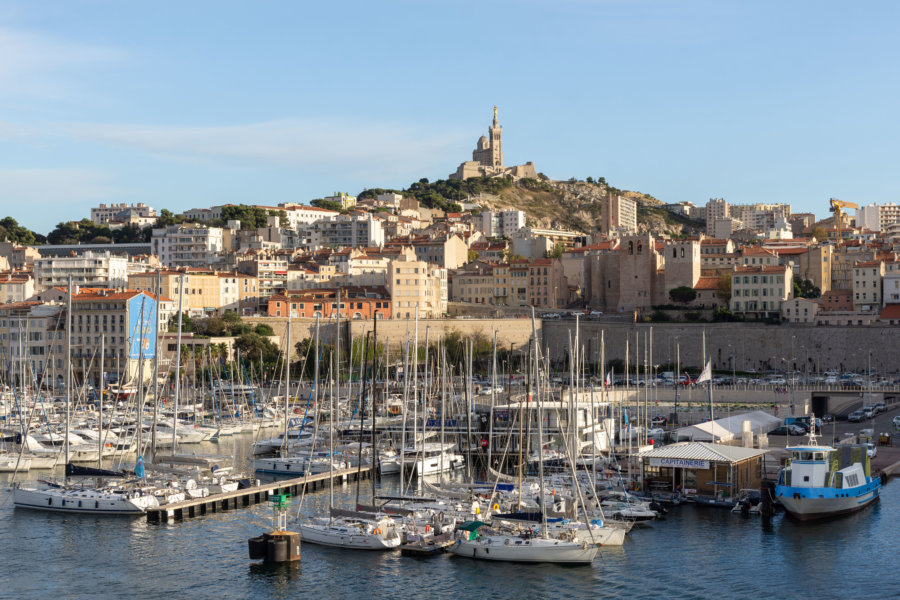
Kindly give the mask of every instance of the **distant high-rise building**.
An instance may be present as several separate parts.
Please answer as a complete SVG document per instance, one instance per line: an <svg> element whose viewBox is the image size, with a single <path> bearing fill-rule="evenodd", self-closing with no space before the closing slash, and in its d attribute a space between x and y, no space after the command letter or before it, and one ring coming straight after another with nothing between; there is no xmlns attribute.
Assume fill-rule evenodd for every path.
<svg viewBox="0 0 900 600"><path fill-rule="evenodd" d="M637 230L637 203L630 199L617 195L612 192L608 192L602 203L601 212L601 229L603 233L608 233L613 231L617 231L621 233L635 233Z"/></svg>
<svg viewBox="0 0 900 600"><path fill-rule="evenodd" d="M856 225L877 232L884 231L889 225L900 222L900 205L893 203L889 203L880 205L875 203L862 207L857 210Z"/></svg>
<svg viewBox="0 0 900 600"><path fill-rule="evenodd" d="M706 205L706 234L710 236L716 237L715 230L716 220L723 219L730 217L730 206L723 198L711 198Z"/></svg>

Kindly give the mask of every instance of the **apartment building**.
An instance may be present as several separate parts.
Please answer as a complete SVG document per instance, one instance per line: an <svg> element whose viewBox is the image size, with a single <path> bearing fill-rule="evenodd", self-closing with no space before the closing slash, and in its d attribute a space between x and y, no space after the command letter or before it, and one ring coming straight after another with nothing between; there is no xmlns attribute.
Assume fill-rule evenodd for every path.
<svg viewBox="0 0 900 600"><path fill-rule="evenodd" d="M257 312L259 304L258 282L255 277L243 273L210 271L199 269L187 269L183 270L166 270L159 273L159 285L157 289L157 275L156 271L134 274L129 277L128 288L160 295L165 299L171 299L175 306L175 312L180 299L182 303L182 310L190 316L205 316L218 313L222 315L227 309L242 314L251 314ZM182 276L184 280L184 297L180 298Z"/></svg>
<svg viewBox="0 0 900 600"><path fill-rule="evenodd" d="M128 283L129 259L124 256L116 256L108 252L93 252L89 251L80 255L66 256L51 256L35 259L34 268L35 288L40 291L54 287L66 285L70 276L74 285L116 288L125 287Z"/></svg>
<svg viewBox="0 0 900 600"><path fill-rule="evenodd" d="M732 297L730 303L730 311L736 314L746 314L762 318L777 316L781 314L782 303L793 297L793 268L789 265L766 265L736 266L732 275Z"/></svg>
<svg viewBox="0 0 900 600"><path fill-rule="evenodd" d="M260 306L264 306L269 296L284 292L287 288L288 269L290 254L281 252L267 251L249 251L238 257L237 264L237 271L256 278L258 283Z"/></svg>
<svg viewBox="0 0 900 600"><path fill-rule="evenodd" d="M31 298L35 293L35 283L31 271L5 271L0 273L0 304L12 302L23 302Z"/></svg>
<svg viewBox="0 0 900 600"><path fill-rule="evenodd" d="M601 210L601 232L608 234L612 232L617 232L626 234L637 232L637 202L609 191L603 200Z"/></svg>
<svg viewBox="0 0 900 600"><path fill-rule="evenodd" d="M391 313L393 318L414 318L417 307L419 318L439 318L446 314L449 291L447 269L419 260L406 260L400 259L391 261L388 268L388 289L391 301Z"/></svg>
<svg viewBox="0 0 900 600"><path fill-rule="evenodd" d="M340 212L322 208L294 203L279 203L279 205L271 210L279 210L283 211L289 222L291 228L296 230L303 225L310 225L316 221L333 219L339 216Z"/></svg>
<svg viewBox="0 0 900 600"><path fill-rule="evenodd" d="M723 198L711 198L707 203L705 208L706 228L706 235L717 238L729 236L719 236L715 230L717 220L730 218L730 206Z"/></svg>
<svg viewBox="0 0 900 600"><path fill-rule="evenodd" d="M219 254L224 250L223 229L194 224L182 224L163 228L153 229L151 243L153 253L157 255L161 263L168 267L197 267L213 265L219 261Z"/></svg>
<svg viewBox="0 0 900 600"><path fill-rule="evenodd" d="M0 363L11 382L19 386L24 382L44 382L49 386L51 381L61 384L65 371L64 367L65 355L65 308L59 304L43 304L38 301L0 303Z"/></svg>
<svg viewBox="0 0 900 600"><path fill-rule="evenodd" d="M155 210L151 207L143 203L131 204L126 203L110 204L109 205L101 203L98 207L90 208L90 220L97 225L106 224L112 222L119 222L125 220L129 220L133 217L140 219L155 220L158 216Z"/></svg>
<svg viewBox="0 0 900 600"><path fill-rule="evenodd" d="M483 212L477 217L478 228L487 238L496 238L506 236L511 236L518 230L526 225L525 212L518 210L488 210Z"/></svg>
<svg viewBox="0 0 900 600"><path fill-rule="evenodd" d="M383 227L381 221L375 218L370 213L350 215L342 215L326 220L318 220L308 225L301 226L300 231L301 237L309 240L309 249L351 247L379 247L384 245L385 240Z"/></svg>
<svg viewBox="0 0 900 600"><path fill-rule="evenodd" d="M391 300L385 287L343 287L341 288L289 291L284 294L278 294L268 299L267 314L271 317L318 318L330 319L339 311L341 318L349 320L370 319L391 319ZM340 297L340 306L337 305Z"/></svg>
<svg viewBox="0 0 900 600"><path fill-rule="evenodd" d="M880 260L873 261L860 261L855 264L853 270L853 302L854 310L861 312L880 312L884 299L882 295L882 284L885 273L885 262Z"/></svg>
<svg viewBox="0 0 900 600"><path fill-rule="evenodd" d="M412 245L413 250L417 259L445 269L457 269L468 261L468 247L465 241L459 235L453 234L435 239L415 240Z"/></svg>
<svg viewBox="0 0 900 600"><path fill-rule="evenodd" d="M457 270L452 274L450 283L451 301L478 304L501 305L506 304L506 293L497 293L501 286L495 286L494 264L484 261L478 260L467 264Z"/></svg>
<svg viewBox="0 0 900 600"><path fill-rule="evenodd" d="M857 209L857 213L856 226L877 232L883 232L891 225L900 222L900 205L893 203L882 204L880 205L874 203Z"/></svg>
<svg viewBox="0 0 900 600"><path fill-rule="evenodd" d="M790 323L798 323L813 324L817 322L817 317L819 309L819 302L813 299L801 298L793 298L782 303L782 321Z"/></svg>
<svg viewBox="0 0 900 600"><path fill-rule="evenodd" d="M78 380L88 379L96 384L100 376L99 353L103 336L105 371L119 374L127 381L134 381L143 374L144 381L152 378L152 360L155 354L156 322L156 296L143 291L131 290L120 291L99 289L77 291L72 297L72 328L71 332L72 356L72 367Z"/></svg>

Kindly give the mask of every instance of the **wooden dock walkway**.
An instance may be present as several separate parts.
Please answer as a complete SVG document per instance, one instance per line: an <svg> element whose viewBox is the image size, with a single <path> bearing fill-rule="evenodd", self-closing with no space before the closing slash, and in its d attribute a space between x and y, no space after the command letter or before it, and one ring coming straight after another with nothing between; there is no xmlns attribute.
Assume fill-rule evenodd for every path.
<svg viewBox="0 0 900 600"><path fill-rule="evenodd" d="M281 480L224 493L212 494L208 496L165 505L147 511L147 520L152 523L167 522L171 520L178 520L245 507L268 501L269 495L288 494L295 496L303 492L304 488L308 491L315 491L327 487L331 473L325 473ZM353 468L333 472L335 482L351 482L370 477L371 467Z"/></svg>

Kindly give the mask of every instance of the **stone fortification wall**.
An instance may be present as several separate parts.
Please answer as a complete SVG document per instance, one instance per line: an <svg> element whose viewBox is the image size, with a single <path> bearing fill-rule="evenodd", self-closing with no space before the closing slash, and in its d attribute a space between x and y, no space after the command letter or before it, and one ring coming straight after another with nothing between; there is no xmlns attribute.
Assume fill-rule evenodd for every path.
<svg viewBox="0 0 900 600"><path fill-rule="evenodd" d="M888 326L844 327L822 327L802 325L771 326L752 323L718 323L696 324L674 323L641 324L582 321L580 327L581 339L591 361L599 361L601 330L605 335L607 360L625 359L626 341L629 341L630 363L634 364L638 344L641 364L644 359L644 346L649 344L651 327L653 334L653 354L646 359L651 365L675 362L676 344L680 349L682 366L700 367L702 363L702 335L706 331L706 348L714 369L727 370L732 369L732 354L736 371L776 369L782 371L794 368L802 372L821 373L828 369L862 372L868 368L871 349L871 368L881 373L900 373L900 329ZM500 319L432 319L419 321L419 340L423 344L427 327L431 339L456 330L465 336L479 334L491 340L496 329L500 348L506 349L512 344L522 348L531 337L531 320L527 318ZM549 350L551 360L562 360L566 354L570 330L574 334L575 322L568 320L538 320L537 325L542 345ZM393 350L397 350L414 328L413 320L379 320L378 335L380 341L390 339ZM314 335L315 319L293 319L291 348L301 340ZM373 320L342 323L343 344L372 330ZM285 336L287 318L244 318L247 324L265 323L272 327L276 336ZM320 326L321 339L334 344L336 328L324 320Z"/></svg>
<svg viewBox="0 0 900 600"><path fill-rule="evenodd" d="M640 345L640 362L644 362L644 346L649 344L651 326L653 334L653 356L646 357L650 364L674 363L677 345L680 349L681 365L696 367L702 366L702 332L706 332L707 356L711 358L714 369L728 370L732 368L732 353L737 371L775 369L783 371L793 368L805 373L808 364L809 373L822 372L828 369L862 372L870 365L880 373L900 373L900 331L897 327L883 326L848 327L824 327L808 325L775 326L751 323L676 324L672 323L642 324L588 322L581 323L581 337L592 362L599 360L601 330L605 333L606 360L625 359L626 341L629 341L630 362L634 365L636 344ZM574 329L574 322L546 320L542 325L543 345L549 349L552 361L565 357L570 329Z"/></svg>

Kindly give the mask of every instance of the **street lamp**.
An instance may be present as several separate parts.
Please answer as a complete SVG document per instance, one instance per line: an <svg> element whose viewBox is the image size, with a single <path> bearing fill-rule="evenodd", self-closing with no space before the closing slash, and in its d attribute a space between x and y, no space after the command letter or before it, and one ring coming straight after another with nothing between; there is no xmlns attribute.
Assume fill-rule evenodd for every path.
<svg viewBox="0 0 900 600"><path fill-rule="evenodd" d="M732 375L732 381L731 383L733 387L736 381L736 363L735 356L736 348L731 345L733 344L728 344L728 346L731 350L730 355L731 355Z"/></svg>

